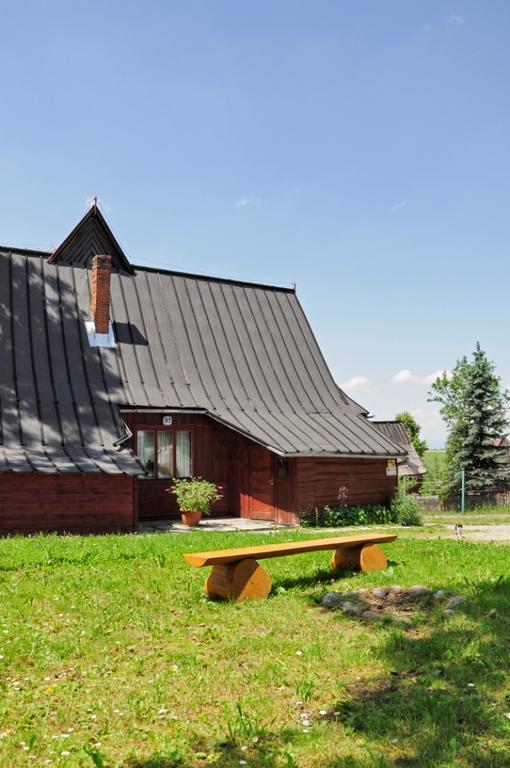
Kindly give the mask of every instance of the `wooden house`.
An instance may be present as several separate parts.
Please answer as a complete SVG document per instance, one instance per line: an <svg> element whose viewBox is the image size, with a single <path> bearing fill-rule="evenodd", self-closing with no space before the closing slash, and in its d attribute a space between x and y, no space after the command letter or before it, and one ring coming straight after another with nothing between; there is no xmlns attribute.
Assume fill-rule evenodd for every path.
<svg viewBox="0 0 510 768"><path fill-rule="evenodd" d="M404 425L400 422L392 420L386 421L372 421L372 423L380 432L394 443L400 446L404 454L397 462L398 479L406 478L409 482L410 487L416 488L421 484L426 473L426 468L415 448L408 432Z"/></svg>
<svg viewBox="0 0 510 768"><path fill-rule="evenodd" d="M94 205L54 253L0 247L0 533L48 531L95 532L136 530L138 520L168 517L177 513L173 497L166 493L173 477L201 476L222 485L223 495L214 512L287 523L297 522L301 512L341 500L348 503L387 503L397 481L390 469L403 450L368 421L366 412L337 387L320 351L294 290L131 265L98 208Z"/></svg>

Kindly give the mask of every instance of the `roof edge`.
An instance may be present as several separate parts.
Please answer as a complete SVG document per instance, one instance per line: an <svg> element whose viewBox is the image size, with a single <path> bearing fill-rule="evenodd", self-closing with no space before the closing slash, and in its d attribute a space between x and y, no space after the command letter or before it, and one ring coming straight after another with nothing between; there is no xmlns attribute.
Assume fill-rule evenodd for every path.
<svg viewBox="0 0 510 768"><path fill-rule="evenodd" d="M22 255L30 255L47 257L47 258L51 256L52 252L51 250L35 249L16 246L0 245L0 252L16 253Z"/></svg>
<svg viewBox="0 0 510 768"><path fill-rule="evenodd" d="M154 273L159 273L197 280L201 280L209 282L221 283L225 283L233 285L243 286L283 292L294 294L296 293L296 288L271 284L260 283L246 280L230 278L197 273L188 272L160 267L152 267L144 265L130 264L136 271L141 270Z"/></svg>
<svg viewBox="0 0 510 768"><path fill-rule="evenodd" d="M296 294L296 288L266 283L262 283L246 280L222 277L220 276L188 272L160 267L153 267L131 263L130 266L133 271L142 271L172 275L180 277L217 283L225 283L231 285L243 286L281 292L285 293ZM20 255L39 256L49 259L49 263L54 263L51 258L55 252L50 250L26 248L18 246L0 245L0 252L15 253Z"/></svg>

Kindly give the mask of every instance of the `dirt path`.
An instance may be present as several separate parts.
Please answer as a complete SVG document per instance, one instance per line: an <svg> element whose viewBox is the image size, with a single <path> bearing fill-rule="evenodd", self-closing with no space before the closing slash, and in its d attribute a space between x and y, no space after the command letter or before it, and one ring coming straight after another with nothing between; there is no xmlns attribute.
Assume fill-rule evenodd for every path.
<svg viewBox="0 0 510 768"><path fill-rule="evenodd" d="M467 541L480 541L504 543L510 544L510 524L499 524L477 525L463 525L463 538ZM452 537L455 537L455 526L451 525L443 525L448 530Z"/></svg>

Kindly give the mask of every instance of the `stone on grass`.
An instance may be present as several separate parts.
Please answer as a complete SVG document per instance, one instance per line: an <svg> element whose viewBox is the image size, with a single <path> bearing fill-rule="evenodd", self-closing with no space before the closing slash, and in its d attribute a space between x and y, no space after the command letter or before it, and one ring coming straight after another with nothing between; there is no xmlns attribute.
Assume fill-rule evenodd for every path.
<svg viewBox="0 0 510 768"><path fill-rule="evenodd" d="M455 595L451 597L450 597L446 605L447 610L451 610L454 609L460 605L465 602L465 598L461 596Z"/></svg>
<svg viewBox="0 0 510 768"><path fill-rule="evenodd" d="M353 602L346 601L341 604L341 609L345 614L358 616L362 613L362 608L352 603Z"/></svg>
<svg viewBox="0 0 510 768"><path fill-rule="evenodd" d="M372 592L373 596L379 598L384 598L387 596L388 592L388 588L382 587L377 587L372 590Z"/></svg>
<svg viewBox="0 0 510 768"><path fill-rule="evenodd" d="M366 610L361 613L361 618L366 621L372 621L378 618L379 618L379 614L375 612L370 610Z"/></svg>
<svg viewBox="0 0 510 768"><path fill-rule="evenodd" d="M322 606L328 609L332 609L339 608L341 604L345 601L345 596L340 593L336 592L329 592L325 594L321 601Z"/></svg>
<svg viewBox="0 0 510 768"><path fill-rule="evenodd" d="M423 585L414 585L409 588L408 592L411 597L416 598L422 598L427 596L431 594L431 590Z"/></svg>
<svg viewBox="0 0 510 768"><path fill-rule="evenodd" d="M447 595L446 591L443 589L439 589L434 593L433 597L435 601L440 601L445 599Z"/></svg>
<svg viewBox="0 0 510 768"><path fill-rule="evenodd" d="M343 594L344 598L349 600L354 599L358 599L360 596L360 592L356 590L352 591L350 591Z"/></svg>
<svg viewBox="0 0 510 768"><path fill-rule="evenodd" d="M399 594L402 593L403 589L400 585L392 585L390 589L390 592L395 594Z"/></svg>

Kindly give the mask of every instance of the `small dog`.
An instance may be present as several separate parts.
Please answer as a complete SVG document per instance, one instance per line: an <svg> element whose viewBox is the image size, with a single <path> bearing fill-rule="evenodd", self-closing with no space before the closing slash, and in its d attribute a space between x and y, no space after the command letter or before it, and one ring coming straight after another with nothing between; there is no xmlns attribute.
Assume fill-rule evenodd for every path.
<svg viewBox="0 0 510 768"><path fill-rule="evenodd" d="M458 540L461 541L463 538L463 525L461 524L456 524L455 527L455 533Z"/></svg>

